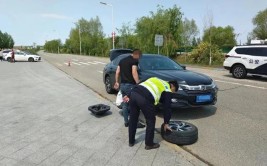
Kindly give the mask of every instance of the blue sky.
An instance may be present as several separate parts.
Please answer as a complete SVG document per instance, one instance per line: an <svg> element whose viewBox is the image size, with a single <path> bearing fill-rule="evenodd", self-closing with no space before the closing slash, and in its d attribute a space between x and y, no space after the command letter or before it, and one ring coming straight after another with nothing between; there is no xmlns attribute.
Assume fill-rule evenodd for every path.
<svg viewBox="0 0 267 166"><path fill-rule="evenodd" d="M205 17L208 13L212 13L213 17L213 24L216 26L225 26L230 25L234 27L236 33L239 33L238 41L246 42L247 35L253 28L251 20L259 11L267 8L267 0L132 0L49 0L0 0L0 29L2 32L6 32L12 35L15 41L15 45L32 45L34 42L42 45L46 40L50 40L55 38L59 38L64 42L66 38L68 38L70 30L75 26L73 22L75 22L81 18L89 19L93 17L99 16L105 34L110 36L112 31L111 11L111 7L102 5L101 6L100 1L112 4L114 8L114 23L116 28L119 28L124 23L130 22L134 25L135 20L140 17L149 15L149 11L156 11L157 5L161 5L166 8L173 7L175 4L180 7L186 18L195 20L200 31L203 32L204 23Z"/></svg>

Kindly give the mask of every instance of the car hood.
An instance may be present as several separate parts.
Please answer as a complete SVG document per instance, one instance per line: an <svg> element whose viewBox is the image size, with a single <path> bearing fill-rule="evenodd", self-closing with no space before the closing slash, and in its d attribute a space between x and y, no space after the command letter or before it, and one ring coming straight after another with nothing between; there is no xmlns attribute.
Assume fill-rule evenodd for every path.
<svg viewBox="0 0 267 166"><path fill-rule="evenodd" d="M151 77L157 77L164 80L168 81L173 80L177 80L179 84L180 83L184 83L190 85L208 85L212 84L212 79L206 75L195 72L194 72L187 70L147 70L143 71L140 71L140 76L141 80L144 80Z"/></svg>

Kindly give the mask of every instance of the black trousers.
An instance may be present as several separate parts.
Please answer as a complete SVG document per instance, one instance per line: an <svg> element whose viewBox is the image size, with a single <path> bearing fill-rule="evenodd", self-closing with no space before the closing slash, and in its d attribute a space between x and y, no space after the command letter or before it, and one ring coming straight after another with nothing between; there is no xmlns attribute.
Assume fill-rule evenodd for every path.
<svg viewBox="0 0 267 166"><path fill-rule="evenodd" d="M144 96L138 93L133 91L132 93L131 91L130 102L130 110L129 129L129 143L134 143L138 120L139 114L140 114L140 110L142 111L145 117L146 121L146 129L145 144L148 146L152 146L153 144L155 126L156 116L154 105L151 101L147 100Z"/></svg>

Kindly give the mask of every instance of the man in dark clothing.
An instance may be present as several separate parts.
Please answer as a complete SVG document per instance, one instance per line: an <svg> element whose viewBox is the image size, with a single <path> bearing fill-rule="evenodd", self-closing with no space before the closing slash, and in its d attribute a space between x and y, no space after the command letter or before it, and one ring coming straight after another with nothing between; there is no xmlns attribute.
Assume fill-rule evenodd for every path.
<svg viewBox="0 0 267 166"><path fill-rule="evenodd" d="M147 128L146 127L145 149L148 150L157 148L161 145L153 142L154 136L155 125L156 117L155 107L159 102L163 104L164 116L164 127L165 131L170 129L168 124L171 117L171 104L172 92L176 92L178 90L178 86L177 81L171 81L167 82L156 77L152 77L136 86L132 90L128 95L124 97L124 101L130 103L130 109L129 134L129 145L130 147L134 146L135 141L135 137L138 119L141 110L143 113L146 120Z"/></svg>
<svg viewBox="0 0 267 166"><path fill-rule="evenodd" d="M135 85L139 83L138 68L138 61L142 54L142 52L138 49L134 49L132 55L125 58L120 61L116 71L115 83L114 88L117 89L120 87L120 91L121 91L123 97L126 96ZM125 127L128 127L129 123L128 116L129 118L129 104L124 102L122 104L122 110L124 118L124 121ZM121 84L122 85L119 85L119 78L120 76Z"/></svg>

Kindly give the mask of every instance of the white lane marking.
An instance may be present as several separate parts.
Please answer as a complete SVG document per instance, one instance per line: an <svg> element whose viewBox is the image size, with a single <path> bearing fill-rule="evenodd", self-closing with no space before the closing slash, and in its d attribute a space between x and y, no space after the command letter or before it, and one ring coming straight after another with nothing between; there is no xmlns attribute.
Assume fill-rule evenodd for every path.
<svg viewBox="0 0 267 166"><path fill-rule="evenodd" d="M107 63L97 61L93 61L98 64L102 64L105 65Z"/></svg>
<svg viewBox="0 0 267 166"><path fill-rule="evenodd" d="M81 64L87 65L91 65L90 64L82 62L78 62Z"/></svg>
<svg viewBox="0 0 267 166"><path fill-rule="evenodd" d="M62 66L62 64L56 63L54 63L58 66Z"/></svg>
<svg viewBox="0 0 267 166"><path fill-rule="evenodd" d="M72 64L79 65L80 67L81 64L74 62L72 62Z"/></svg>
<svg viewBox="0 0 267 166"><path fill-rule="evenodd" d="M226 83L230 84L243 86L248 87L260 89L267 90L267 88L263 87L256 86L244 84L232 82L220 80L214 80L217 82Z"/></svg>
<svg viewBox="0 0 267 166"><path fill-rule="evenodd" d="M90 64L94 64L94 65L98 63L95 62L86 62Z"/></svg>
<svg viewBox="0 0 267 166"><path fill-rule="evenodd" d="M75 61L79 61L80 60L74 59L71 60Z"/></svg>
<svg viewBox="0 0 267 166"><path fill-rule="evenodd" d="M96 71L98 72L102 74L103 74L103 71Z"/></svg>

